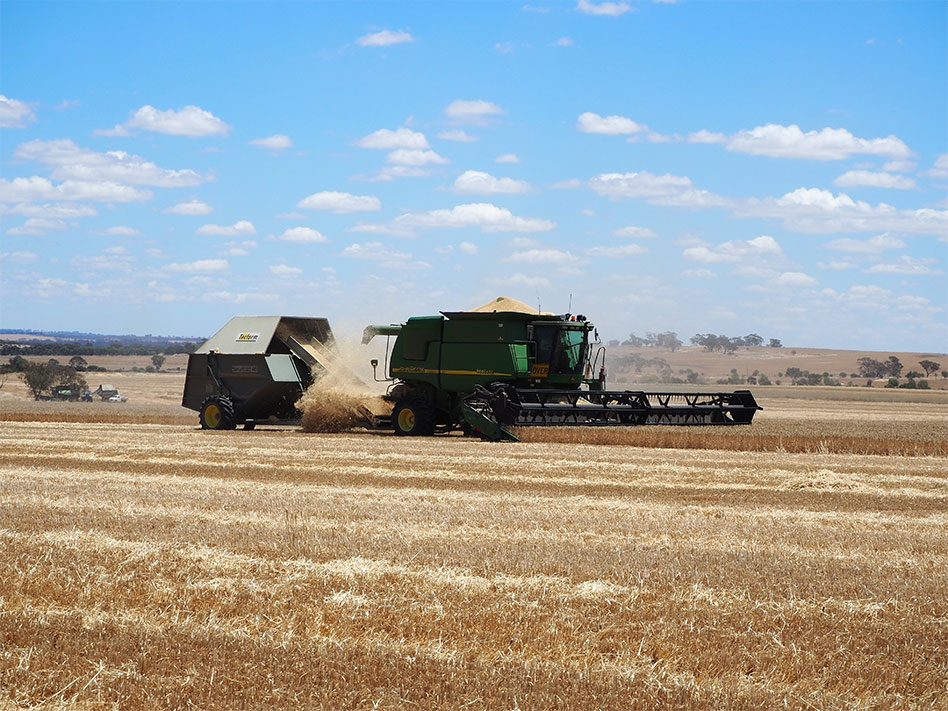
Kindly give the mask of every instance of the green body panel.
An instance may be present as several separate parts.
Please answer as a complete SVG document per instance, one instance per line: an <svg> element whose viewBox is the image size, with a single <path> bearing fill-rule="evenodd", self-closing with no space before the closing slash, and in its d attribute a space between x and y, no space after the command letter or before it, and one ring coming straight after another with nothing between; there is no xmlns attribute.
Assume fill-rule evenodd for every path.
<svg viewBox="0 0 948 711"><path fill-rule="evenodd" d="M389 375L425 392L440 410L456 411L458 399L474 391L476 386L497 382L506 382L521 387L575 388L583 383L587 363L588 335L594 326L586 321L563 321L562 317L509 312L493 313L458 312L435 316L410 318L398 332L389 364Z"/></svg>

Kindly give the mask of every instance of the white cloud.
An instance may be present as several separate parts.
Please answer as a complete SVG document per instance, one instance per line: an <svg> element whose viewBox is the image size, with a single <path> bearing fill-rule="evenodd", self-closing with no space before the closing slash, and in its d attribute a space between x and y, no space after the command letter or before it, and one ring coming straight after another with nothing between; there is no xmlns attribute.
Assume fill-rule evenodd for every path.
<svg viewBox="0 0 948 711"><path fill-rule="evenodd" d="M495 51L500 54L512 54L515 48L514 42L509 41L495 43L494 48Z"/></svg>
<svg viewBox="0 0 948 711"><path fill-rule="evenodd" d="M584 250L584 254L594 257L619 258L645 253L647 249L637 244L628 244L619 246L593 246Z"/></svg>
<svg viewBox="0 0 948 711"><path fill-rule="evenodd" d="M269 268L270 272L279 276L296 276L302 274L303 269L283 264L271 265Z"/></svg>
<svg viewBox="0 0 948 711"><path fill-rule="evenodd" d="M458 251L466 255L475 255L478 253L478 249L477 245L469 242L461 242L458 246Z"/></svg>
<svg viewBox="0 0 948 711"><path fill-rule="evenodd" d="M901 239L886 233L872 237L867 240L860 240L848 238L843 238L831 241L824 246L828 249L852 253L877 254L889 249L906 248L906 243Z"/></svg>
<svg viewBox="0 0 948 711"><path fill-rule="evenodd" d="M576 189L582 187L583 184L581 180L577 179L567 179L569 180L560 181L553 183L552 186L555 189Z"/></svg>
<svg viewBox="0 0 948 711"><path fill-rule="evenodd" d="M329 210L338 214L350 213L362 211L377 211L381 209L381 203L378 197L372 196L359 196L344 192L330 191L322 191L308 196L300 201L296 206L300 208L320 210Z"/></svg>
<svg viewBox="0 0 948 711"><path fill-rule="evenodd" d="M289 136L282 134L275 134L265 137L251 140L247 143L261 148L273 151L281 151L289 148L293 146L293 142Z"/></svg>
<svg viewBox="0 0 948 711"><path fill-rule="evenodd" d="M875 206L866 202L854 200L843 192L836 196L832 192L816 188L800 188L779 198L750 199L736 205L734 214L739 217L769 217L781 219L790 230L815 233L856 232L886 230L916 233L948 234L948 211L926 208L914 210L900 210L883 202Z"/></svg>
<svg viewBox="0 0 948 711"><path fill-rule="evenodd" d="M226 135L230 129L228 125L210 112L194 105L189 105L177 111L172 109L160 110L150 105L140 107L124 124L117 125L112 129L99 130L92 132L98 135L121 136L129 135L129 129L140 129L164 134L197 137L217 134Z"/></svg>
<svg viewBox="0 0 948 711"><path fill-rule="evenodd" d="M554 42L554 46L565 47L570 47L574 46L574 41L568 35L563 37L559 38Z"/></svg>
<svg viewBox="0 0 948 711"><path fill-rule="evenodd" d="M226 249L219 253L223 256L246 256L250 254L250 251L258 247L258 243L254 240L245 240L239 242L235 241L224 243L222 246Z"/></svg>
<svg viewBox="0 0 948 711"><path fill-rule="evenodd" d="M718 274L708 269L697 269L693 270L684 270L682 273L684 276L692 278L716 278Z"/></svg>
<svg viewBox="0 0 948 711"><path fill-rule="evenodd" d="M151 199L153 195L150 191L142 190L113 182L94 182L67 180L55 186L50 180L37 176L26 178L15 178L11 180L0 178L0 202L75 201L116 202L143 202Z"/></svg>
<svg viewBox="0 0 948 711"><path fill-rule="evenodd" d="M933 167L925 172L925 174L931 177L942 178L948 177L948 153L944 153L939 155L934 162Z"/></svg>
<svg viewBox="0 0 948 711"><path fill-rule="evenodd" d="M52 177L61 180L77 180L95 182L114 182L124 184L163 187L191 187L211 180L191 169L177 170L164 169L138 156L119 151L100 153L80 147L69 139L43 140L37 139L19 145L14 154L18 159L35 161L53 167Z"/></svg>
<svg viewBox="0 0 948 711"><path fill-rule="evenodd" d="M286 229L282 234L274 238L279 241L283 241L297 243L325 243L329 241L327 237L317 230L303 226L299 226Z"/></svg>
<svg viewBox="0 0 948 711"><path fill-rule="evenodd" d="M589 0L578 0L576 7L578 11L588 14L603 16L619 16L628 12L632 9L628 3L624 2L606 2L594 3Z"/></svg>
<svg viewBox="0 0 948 711"><path fill-rule="evenodd" d="M649 228L634 226L627 226L614 231L613 235L621 237L636 238L656 238L657 234Z"/></svg>
<svg viewBox="0 0 948 711"><path fill-rule="evenodd" d="M441 139L458 142L474 142L479 139L475 136L469 134L465 131L460 129L448 130L440 132L437 136Z"/></svg>
<svg viewBox="0 0 948 711"><path fill-rule="evenodd" d="M392 166L385 166L378 170L375 174L368 176L353 176L354 178L366 180L370 182L379 182L390 181L398 178L411 177L422 177L430 175L430 171L424 167L397 165Z"/></svg>
<svg viewBox="0 0 948 711"><path fill-rule="evenodd" d="M500 178L495 177L485 172L469 170L461 174L454 182L454 190L461 193L478 194L520 194L530 191L530 185L524 181L516 180L508 177Z"/></svg>
<svg viewBox="0 0 948 711"><path fill-rule="evenodd" d="M542 287L547 288L551 287L551 283L547 278L534 276L530 276L519 273L514 274L501 280L497 280L497 283L501 283L506 286L519 286L531 288L538 288Z"/></svg>
<svg viewBox="0 0 948 711"><path fill-rule="evenodd" d="M691 180L686 177L667 174L659 176L645 171L628 173L609 173L596 176L589 181L589 187L599 194L613 199L642 197L655 204L695 207L724 206L730 204L729 200L713 194L705 190L695 188Z"/></svg>
<svg viewBox="0 0 948 711"><path fill-rule="evenodd" d="M209 214L213 212L213 208L209 205L199 200L190 200L190 201L179 203L164 210L163 213L195 216Z"/></svg>
<svg viewBox="0 0 948 711"><path fill-rule="evenodd" d="M203 296L205 301L216 303L226 302L236 304L242 304L250 302L261 302L274 301L280 298L278 294L266 293L242 292L238 293L226 291L217 291L207 293Z"/></svg>
<svg viewBox="0 0 948 711"><path fill-rule="evenodd" d="M832 260L827 263L822 262L817 262L817 267L821 269L839 271L854 269L858 267L857 263L845 260Z"/></svg>
<svg viewBox="0 0 948 711"><path fill-rule="evenodd" d="M27 217L66 218L78 218L98 215L96 208L91 206L72 203L43 203L35 204L21 203L13 206L0 205L0 214L17 214Z"/></svg>
<svg viewBox="0 0 948 711"><path fill-rule="evenodd" d="M449 209L441 209L403 214L385 225L361 225L350 229L354 231L373 232L407 235L413 234L416 229L478 227L484 232L515 232L526 233L546 231L555 228L555 223L548 220L515 216L507 208L501 208L489 203L473 203L455 206Z"/></svg>
<svg viewBox="0 0 948 711"><path fill-rule="evenodd" d="M23 127L27 124L36 120L35 114L28 104L22 101L6 97L5 95L0 94L0 128L16 128Z"/></svg>
<svg viewBox="0 0 948 711"><path fill-rule="evenodd" d="M428 148L429 144L424 134L404 127L393 130L387 129L379 129L356 141L354 145L362 148L387 150L400 149L407 149L416 150Z"/></svg>
<svg viewBox="0 0 948 711"><path fill-rule="evenodd" d="M509 239L506 243L507 245L516 249L522 249L536 247L540 245L539 241L533 238L518 236Z"/></svg>
<svg viewBox="0 0 948 711"><path fill-rule="evenodd" d="M517 164L521 163L521 159L515 154L511 153L503 154L497 156L494 160L494 162L499 163L512 163Z"/></svg>
<svg viewBox="0 0 948 711"><path fill-rule="evenodd" d="M483 100L455 100L445 108L445 114L452 120L477 124L485 124L489 118L505 114L503 109L494 103Z"/></svg>
<svg viewBox="0 0 948 711"><path fill-rule="evenodd" d="M614 115L604 117L592 112L584 112L577 120L577 130L582 132L612 135L635 134L648 130L646 126L622 116Z"/></svg>
<svg viewBox="0 0 948 711"><path fill-rule="evenodd" d="M432 265L422 261L412 261L412 254L391 249L379 242L369 242L367 243L354 243L345 248L341 253L342 257L361 259L378 262L383 266L395 269L428 269Z"/></svg>
<svg viewBox="0 0 948 711"><path fill-rule="evenodd" d="M783 251L775 239L770 236L763 235L748 241L736 240L725 242L713 247L703 246L690 247L683 250L683 256L691 260L708 263L735 263L742 262L750 258L759 257L775 258L783 256Z"/></svg>
<svg viewBox="0 0 948 711"><path fill-rule="evenodd" d="M196 230L197 234L205 235L226 236L236 236L256 234L256 229L252 222L245 220L240 220L229 226L213 224L207 224L200 227Z"/></svg>
<svg viewBox="0 0 948 711"><path fill-rule="evenodd" d="M896 172L906 172L914 170L916 168L916 164L914 161L901 159L886 162L883 166L883 171Z"/></svg>
<svg viewBox="0 0 948 711"><path fill-rule="evenodd" d="M22 225L13 227L6 230L6 234L13 235L32 235L39 236L47 234L50 230L63 230L67 228L67 224L62 220L58 219L40 218L28 218Z"/></svg>
<svg viewBox="0 0 948 711"><path fill-rule="evenodd" d="M505 258L503 261L517 263L548 264L571 264L577 262L576 257L569 252L556 249L549 248L547 249L532 249L516 252Z"/></svg>
<svg viewBox="0 0 948 711"><path fill-rule="evenodd" d="M140 231L134 228L120 225L121 226L113 226L101 231L95 233L99 234L113 236L132 236L141 235Z"/></svg>
<svg viewBox="0 0 948 711"><path fill-rule="evenodd" d="M432 150L422 150L401 148L391 151L386 157L387 162L395 165L416 167L433 164L447 164L449 161Z"/></svg>
<svg viewBox="0 0 948 711"><path fill-rule="evenodd" d="M818 280L802 272L783 272L775 279L773 283L779 286L802 287L814 286L818 284Z"/></svg>
<svg viewBox="0 0 948 711"><path fill-rule="evenodd" d="M4 252L0 253L0 261L21 262L25 262L34 261L40 257L36 254L28 251L15 251L11 252Z"/></svg>
<svg viewBox="0 0 948 711"><path fill-rule="evenodd" d="M896 262L875 264L864 271L868 273L885 274L914 275L919 276L936 275L940 275L944 273L942 270L934 268L930 265L938 263L936 259L920 258L915 258L905 255L897 258Z"/></svg>
<svg viewBox="0 0 948 711"><path fill-rule="evenodd" d="M722 133L713 132L703 129L699 131L691 134L687 138L687 142L698 143L725 143L727 140L727 136Z"/></svg>
<svg viewBox="0 0 948 711"><path fill-rule="evenodd" d="M364 35L356 39L356 43L362 47L381 47L405 43L410 43L417 40L410 33L403 30L391 31L393 30L383 30L377 32Z"/></svg>
<svg viewBox="0 0 948 711"><path fill-rule="evenodd" d="M172 263L165 266L166 270L183 273L211 273L224 271L228 269L229 263L224 259L205 259L182 263Z"/></svg>
<svg viewBox="0 0 948 711"><path fill-rule="evenodd" d="M885 172L876 172L864 170L851 170L841 175L834 180L834 185L841 187L856 187L861 186L898 189L914 189L916 185L915 180L906 177Z"/></svg>
<svg viewBox="0 0 948 711"><path fill-rule="evenodd" d="M728 137L725 143L727 150L771 157L823 160L835 160L844 159L856 154L878 155L896 159L905 159L914 154L900 139L893 135L883 138L866 139L857 137L845 129L826 128L804 132L796 125L785 126L774 124L768 124L739 132Z"/></svg>

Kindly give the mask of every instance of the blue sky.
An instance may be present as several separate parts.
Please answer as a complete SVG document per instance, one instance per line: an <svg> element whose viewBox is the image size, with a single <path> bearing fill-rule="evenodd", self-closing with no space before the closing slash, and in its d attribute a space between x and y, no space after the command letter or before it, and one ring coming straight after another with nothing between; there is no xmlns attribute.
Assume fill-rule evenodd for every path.
<svg viewBox="0 0 948 711"><path fill-rule="evenodd" d="M338 332L355 334L368 322L398 322L412 315L473 307L503 293L554 311L585 312L609 339L647 331L758 333L789 345L944 352L948 337L948 12L944 3L580 2L162 3L3 2L0 6L0 240L0 323L3 327L207 335L235 314L327 315Z"/></svg>

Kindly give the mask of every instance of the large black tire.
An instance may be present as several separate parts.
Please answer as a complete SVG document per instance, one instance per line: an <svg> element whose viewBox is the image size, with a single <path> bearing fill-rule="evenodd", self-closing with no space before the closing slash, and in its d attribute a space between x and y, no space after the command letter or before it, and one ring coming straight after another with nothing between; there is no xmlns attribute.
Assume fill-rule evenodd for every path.
<svg viewBox="0 0 948 711"><path fill-rule="evenodd" d="M433 406L425 399L418 397L408 397L396 403L392 415L395 434L401 436L429 436L434 434L435 424L435 411Z"/></svg>
<svg viewBox="0 0 948 711"><path fill-rule="evenodd" d="M200 411L200 422L202 429L227 430L232 430L236 428L236 421L233 403L229 398L221 396L208 397L202 404Z"/></svg>

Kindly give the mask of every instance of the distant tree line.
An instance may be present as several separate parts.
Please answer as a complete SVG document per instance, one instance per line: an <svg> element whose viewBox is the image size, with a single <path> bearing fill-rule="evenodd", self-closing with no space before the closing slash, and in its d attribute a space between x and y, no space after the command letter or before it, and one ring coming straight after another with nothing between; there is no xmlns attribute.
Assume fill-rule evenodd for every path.
<svg viewBox="0 0 948 711"><path fill-rule="evenodd" d="M733 337L709 333L705 334L697 334L689 339L694 346L700 346L710 352L719 350L727 354L734 353L739 347L760 347L764 345L766 339L753 333L740 337ZM625 346L657 348L674 352L683 345L676 332L669 331L658 333L648 332L643 336L638 336L633 332L620 344ZM778 348L783 347L780 339L771 338L767 344L769 347ZM609 341L610 346L620 346L619 340Z"/></svg>
<svg viewBox="0 0 948 711"><path fill-rule="evenodd" d="M148 356L156 354L171 355L186 353L191 353L197 349L199 342L182 342L167 344L164 348L155 345L139 344L124 345L118 342L105 346L97 346L90 343L66 342L42 342L18 343L0 341L0 355L67 356Z"/></svg>

